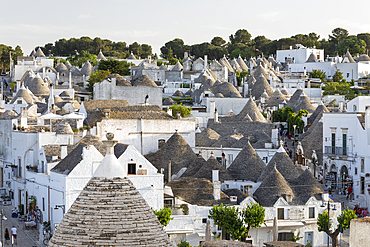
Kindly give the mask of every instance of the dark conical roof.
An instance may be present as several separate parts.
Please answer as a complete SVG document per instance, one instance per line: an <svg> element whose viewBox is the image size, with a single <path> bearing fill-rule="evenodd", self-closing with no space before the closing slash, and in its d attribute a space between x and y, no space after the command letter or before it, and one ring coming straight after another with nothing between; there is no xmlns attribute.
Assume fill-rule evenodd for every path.
<svg viewBox="0 0 370 247"><path fill-rule="evenodd" d="M348 49L344 57L343 58L343 63L347 63L345 62L351 63L355 63L355 61L349 51Z"/></svg>
<svg viewBox="0 0 370 247"><path fill-rule="evenodd" d="M294 112L298 112L300 110L306 110L310 113L313 113L315 111L315 107L312 105L310 100L308 96L303 92L298 99L293 107Z"/></svg>
<svg viewBox="0 0 370 247"><path fill-rule="evenodd" d="M33 56L38 57L45 57L45 55L41 49L42 48L38 48L38 49L35 55Z"/></svg>
<svg viewBox="0 0 370 247"><path fill-rule="evenodd" d="M239 56L237 60L238 64L239 64L243 71L249 71L249 68L248 67L240 56Z"/></svg>
<svg viewBox="0 0 370 247"><path fill-rule="evenodd" d="M265 92L269 95L268 96L272 95L274 91L273 90L267 80L263 75L260 75L260 76L256 78L256 82L254 84L251 89L251 94L256 98L254 99L259 99L264 92Z"/></svg>
<svg viewBox="0 0 370 247"><path fill-rule="evenodd" d="M284 86L281 91L285 96L292 96L290 94Z"/></svg>
<svg viewBox="0 0 370 247"><path fill-rule="evenodd" d="M298 88L291 97L289 101L288 101L286 106L288 107L292 107L293 108L296 104L296 103L299 99L302 93L305 93L303 89L302 88Z"/></svg>
<svg viewBox="0 0 370 247"><path fill-rule="evenodd" d="M249 142L239 153L228 169L229 172L234 179L256 181L259 177L266 166Z"/></svg>
<svg viewBox="0 0 370 247"><path fill-rule="evenodd" d="M185 97L185 96L182 92L181 90L178 90L171 96L176 97Z"/></svg>
<svg viewBox="0 0 370 247"><path fill-rule="evenodd" d="M212 93L215 94L220 93L225 97L240 98L242 97L239 92L236 88L235 86L228 82L225 82L221 83L220 81L216 81L211 88Z"/></svg>
<svg viewBox="0 0 370 247"><path fill-rule="evenodd" d="M177 62L173 68L172 67L172 71L182 71L183 69L183 67L179 61L177 61Z"/></svg>
<svg viewBox="0 0 370 247"><path fill-rule="evenodd" d="M316 58L314 54L312 52L306 62L306 63L315 62L316 60Z"/></svg>
<svg viewBox="0 0 370 247"><path fill-rule="evenodd" d="M254 196L260 205L270 207L274 205L278 198L284 195L288 195L295 196L291 188L283 176L276 167L272 167L271 171L269 173L265 178L261 184L254 193Z"/></svg>
<svg viewBox="0 0 370 247"><path fill-rule="evenodd" d="M67 66L65 64L61 63L59 63L55 69L56 69L56 71L60 72L64 71L68 71L69 67L68 69Z"/></svg>
<svg viewBox="0 0 370 247"><path fill-rule="evenodd" d="M212 129L208 128L205 128L201 133L197 133L196 136L195 143L196 141L196 146L205 147L209 147L213 145L220 137L220 136L217 132Z"/></svg>
<svg viewBox="0 0 370 247"><path fill-rule="evenodd" d="M67 60L65 64L66 68L69 69L72 67L71 63Z"/></svg>
<svg viewBox="0 0 370 247"><path fill-rule="evenodd" d="M166 181L168 178L168 166L170 160L171 162L171 167L172 175L176 174L184 167L188 167L197 157L196 155L183 137L176 131L158 151L154 153L150 153L144 156L160 171L164 167L164 174Z"/></svg>
<svg viewBox="0 0 370 247"><path fill-rule="evenodd" d="M24 86L23 83L22 85L10 103L10 104L14 104L18 98L23 98L28 104L32 104L33 100L32 97L28 91Z"/></svg>
<svg viewBox="0 0 370 247"><path fill-rule="evenodd" d="M296 196L295 200L296 199L297 203L301 204L305 204L310 197L324 193L324 191L321 186L320 184L308 169L306 169L298 178L291 181L290 182L292 188Z"/></svg>
<svg viewBox="0 0 370 247"><path fill-rule="evenodd" d="M263 122L267 122L267 120L266 120L258 109L257 105L255 103L252 98L250 98L239 114L236 116L240 119L244 119L248 114L250 118L254 116L254 121Z"/></svg>
<svg viewBox="0 0 370 247"><path fill-rule="evenodd" d="M91 246L95 245L114 246L173 246L168 236L163 229L152 210L128 178L117 178L109 179L92 177L70 208L59 225L48 245L49 247L64 246Z"/></svg>
<svg viewBox="0 0 370 247"><path fill-rule="evenodd" d="M370 61L370 57L366 54L363 54L359 56L358 61Z"/></svg>
<svg viewBox="0 0 370 247"><path fill-rule="evenodd" d="M29 82L27 86L28 86L29 90L36 96L48 96L50 92L48 85L47 85L39 75L36 75L35 78L31 79L33 80Z"/></svg>
<svg viewBox="0 0 370 247"><path fill-rule="evenodd" d="M204 178L209 180L212 181L212 170L219 170L219 180L223 182L223 181L228 180L233 180L232 176L230 175L228 170L219 163L216 158L212 155L207 161L198 171L194 176L195 177L200 178Z"/></svg>
<svg viewBox="0 0 370 247"><path fill-rule="evenodd" d="M267 99L266 104L269 107L278 106L284 102L284 99L287 103L288 99L285 96L279 89L280 88L276 88L276 89L272 95Z"/></svg>
<svg viewBox="0 0 370 247"><path fill-rule="evenodd" d="M86 76L90 76L93 70L93 67L89 61L87 61L83 66L81 70L81 73Z"/></svg>
<svg viewBox="0 0 370 247"><path fill-rule="evenodd" d="M321 102L317 107L315 110L308 119L308 123L310 123L312 125L318 115L323 112L326 113L330 112L329 111L323 103Z"/></svg>
<svg viewBox="0 0 370 247"><path fill-rule="evenodd" d="M59 124L58 124L55 132L57 133L55 134L73 134L73 132L71 126L67 123L61 123Z"/></svg>
<svg viewBox="0 0 370 247"><path fill-rule="evenodd" d="M166 98L163 102L163 105L171 105L175 104L175 101L170 97Z"/></svg>
<svg viewBox="0 0 370 247"><path fill-rule="evenodd" d="M132 59L132 60L136 59L135 55L131 52L128 58L126 59Z"/></svg>
<svg viewBox="0 0 370 247"><path fill-rule="evenodd" d="M207 161L199 154L197 158L194 162L190 164L186 171L183 173L182 177L194 177L197 172L205 165Z"/></svg>
<svg viewBox="0 0 370 247"><path fill-rule="evenodd" d="M132 84L134 86L142 86L157 87L157 84L155 83L154 82L150 77L146 75L142 75L142 76L136 79Z"/></svg>
<svg viewBox="0 0 370 247"><path fill-rule="evenodd" d="M253 75L256 79L261 76L261 75L267 79L269 79L267 71L266 71L262 65L260 65L253 71Z"/></svg>
<svg viewBox="0 0 370 247"><path fill-rule="evenodd" d="M272 159L271 159L258 179L258 181L263 181L274 168L275 166L284 177L284 178L288 180L297 178L300 175L292 161L289 157L287 153L285 151L283 147L280 147L274 155Z"/></svg>

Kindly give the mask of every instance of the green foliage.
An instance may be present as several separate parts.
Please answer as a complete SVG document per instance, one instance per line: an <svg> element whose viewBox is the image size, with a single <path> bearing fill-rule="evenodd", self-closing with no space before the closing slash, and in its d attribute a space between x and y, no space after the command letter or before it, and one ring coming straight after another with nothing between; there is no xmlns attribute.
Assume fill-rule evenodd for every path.
<svg viewBox="0 0 370 247"><path fill-rule="evenodd" d="M311 242L309 242L304 246L307 247L312 247L312 246Z"/></svg>
<svg viewBox="0 0 370 247"><path fill-rule="evenodd" d="M351 54L364 54L366 51L366 47L367 45L365 41L361 39L358 39L357 36L351 35L353 36L349 36L341 40L338 44L336 48L336 51L340 54L345 54L348 49Z"/></svg>
<svg viewBox="0 0 370 247"><path fill-rule="evenodd" d="M99 70L99 69L97 70L91 74L88 80L88 85L87 89L91 92L93 92L93 87L94 83L103 81L105 78L111 74L109 70Z"/></svg>
<svg viewBox="0 0 370 247"><path fill-rule="evenodd" d="M182 239L181 238L180 243L177 244L178 247L190 247L190 244L186 241Z"/></svg>
<svg viewBox="0 0 370 247"><path fill-rule="evenodd" d="M0 71L9 71L10 67L9 68L10 62L10 53L11 51L11 55L13 62L14 60L14 64L17 64L17 57L19 56L23 56L23 53L21 48L18 44L14 49L10 46L8 46L4 44L0 44Z"/></svg>
<svg viewBox="0 0 370 247"><path fill-rule="evenodd" d="M176 117L177 116L177 112L181 112L180 113L182 117L186 117L190 115L191 113L192 108L189 108L185 106L181 103L179 104L174 104L169 108L172 109L172 116Z"/></svg>
<svg viewBox="0 0 370 247"><path fill-rule="evenodd" d="M215 36L217 37L215 37L211 40L211 44L215 46L222 46L226 44L226 41L221 37Z"/></svg>
<svg viewBox="0 0 370 247"><path fill-rule="evenodd" d="M290 241L296 242L303 238L303 237L298 236L300 235L300 231L299 230L296 236L292 230L291 232L291 238L292 240Z"/></svg>
<svg viewBox="0 0 370 247"><path fill-rule="evenodd" d="M301 119L304 114L310 114L305 110L301 110L296 113L293 112L293 108L289 107L284 107L273 112L272 116L273 122L288 122L289 129L289 133L293 134L294 130L293 125L297 125L298 133L303 133L304 121Z"/></svg>
<svg viewBox="0 0 370 247"><path fill-rule="evenodd" d="M356 218L357 217L354 211L349 209L348 206L337 218L338 224L335 229L333 227L331 218L328 225L328 211L324 211L324 212L318 215L317 226L318 224L318 231L320 232L324 232L328 233L332 240L332 246L335 247L337 242L337 236L339 235L341 226L343 229L343 231L350 228L350 222L351 220Z"/></svg>
<svg viewBox="0 0 370 247"><path fill-rule="evenodd" d="M160 56L166 59L168 59L169 55L169 52L171 48L171 50L173 54L173 57L178 58L183 58L184 53L187 49L188 51L188 47L184 45L184 41L181 39L177 38L173 40L166 43L165 44L165 45L160 48L161 52L161 54Z"/></svg>
<svg viewBox="0 0 370 247"><path fill-rule="evenodd" d="M241 86L242 79L248 75L249 73L249 71L241 71L243 72L236 71L236 76L238 84L238 86Z"/></svg>
<svg viewBox="0 0 370 247"><path fill-rule="evenodd" d="M181 208L184 215L188 215L189 213L189 208L187 204L181 204L180 207Z"/></svg>
<svg viewBox="0 0 370 247"><path fill-rule="evenodd" d="M243 29L240 29L236 31L235 35L230 35L229 37L231 44L241 43L244 44L248 44L250 43L251 35L247 30Z"/></svg>
<svg viewBox="0 0 370 247"><path fill-rule="evenodd" d="M250 228L256 228L261 226L264 221L265 211L263 207L258 204L250 204L245 208L241 210L237 207L225 206L223 204L213 207L209 212L209 218L214 220L214 224L215 224L221 227L235 240L241 240L245 239L248 235Z"/></svg>
<svg viewBox="0 0 370 247"><path fill-rule="evenodd" d="M113 59L109 59L107 60L102 60L99 62L98 69L101 70L110 71L111 73L115 73L123 76L126 75L130 75L130 71L129 68L130 64L125 61L120 61Z"/></svg>
<svg viewBox="0 0 370 247"><path fill-rule="evenodd" d="M342 82L327 82L325 85L323 95L336 95L334 94L345 95L346 97L346 99L352 99L356 96L355 95L354 91L350 88L351 84L352 83L349 83L344 80L340 81Z"/></svg>
<svg viewBox="0 0 370 247"><path fill-rule="evenodd" d="M336 82L340 82L343 78L343 73L341 72L340 71L338 68L333 76L333 81Z"/></svg>
<svg viewBox="0 0 370 247"><path fill-rule="evenodd" d="M309 72L309 77L312 78L320 78L322 82L325 82L325 78L327 77L326 73L322 70L314 70L311 72Z"/></svg>
<svg viewBox="0 0 370 247"><path fill-rule="evenodd" d="M75 66L82 67L82 65L88 61L94 66L98 64L97 57L96 55L91 54L87 51L83 50L77 55L70 56L66 59L69 60L71 64Z"/></svg>
<svg viewBox="0 0 370 247"><path fill-rule="evenodd" d="M55 57L51 57L49 58L54 60L54 69L56 67L58 63L58 58ZM65 59L59 58L61 60L59 60L61 63L65 63L68 61Z"/></svg>
<svg viewBox="0 0 370 247"><path fill-rule="evenodd" d="M159 210L153 210L155 215L156 215L160 223L164 226L168 225L168 223L174 218L171 218L172 212L173 211L169 208L165 208L167 207L164 208Z"/></svg>

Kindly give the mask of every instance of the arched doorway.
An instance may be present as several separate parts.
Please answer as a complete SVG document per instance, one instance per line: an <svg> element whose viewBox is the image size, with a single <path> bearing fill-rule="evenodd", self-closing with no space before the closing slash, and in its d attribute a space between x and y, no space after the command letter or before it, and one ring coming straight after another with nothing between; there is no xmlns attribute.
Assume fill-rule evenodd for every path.
<svg viewBox="0 0 370 247"><path fill-rule="evenodd" d="M344 194L348 187L347 183L348 177L348 169L346 165L345 164L343 165L342 166L340 170L340 189L343 193Z"/></svg>
<svg viewBox="0 0 370 247"><path fill-rule="evenodd" d="M332 190L339 188L337 186L337 169L335 164L333 164L330 166L329 175L328 184Z"/></svg>

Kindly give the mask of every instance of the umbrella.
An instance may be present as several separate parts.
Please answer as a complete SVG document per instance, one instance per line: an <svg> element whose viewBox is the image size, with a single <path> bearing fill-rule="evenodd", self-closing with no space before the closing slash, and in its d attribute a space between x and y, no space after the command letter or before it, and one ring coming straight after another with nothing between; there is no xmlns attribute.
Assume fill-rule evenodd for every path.
<svg viewBox="0 0 370 247"><path fill-rule="evenodd" d="M274 217L273 226L273 241L278 241L278 222L276 217Z"/></svg>
<svg viewBox="0 0 370 247"><path fill-rule="evenodd" d="M210 220L207 220L206 228L205 237L205 241L211 241L211 231Z"/></svg>

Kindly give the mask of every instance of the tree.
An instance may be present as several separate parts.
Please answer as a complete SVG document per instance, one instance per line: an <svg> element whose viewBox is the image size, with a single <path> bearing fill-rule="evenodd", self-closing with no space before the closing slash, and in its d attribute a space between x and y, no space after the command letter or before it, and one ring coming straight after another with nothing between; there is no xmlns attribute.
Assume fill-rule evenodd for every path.
<svg viewBox="0 0 370 247"><path fill-rule="evenodd" d="M332 247L336 247L338 242L337 237L339 234L342 227L343 231L350 228L350 222L351 220L356 218L357 217L354 211L349 209L348 207L337 217L338 225L335 227L337 228L333 227L331 219L328 223L328 211L326 211L318 215L317 226L318 224L318 231L322 232L326 232L329 235L332 240Z"/></svg>
<svg viewBox="0 0 370 247"><path fill-rule="evenodd" d="M364 54L366 50L366 44L364 40L360 39L359 39L355 36L348 36L340 41L336 48L336 51L340 54L345 54L347 50L352 54Z"/></svg>
<svg viewBox="0 0 370 247"><path fill-rule="evenodd" d="M189 108L185 106L181 103L179 104L174 104L169 108L172 109L172 116L176 117L177 116L177 112L180 112L181 116L182 117L186 117L190 115L191 113L192 108Z"/></svg>
<svg viewBox="0 0 370 247"><path fill-rule="evenodd" d="M243 241L248 235L250 228L256 228L261 226L264 221L265 213L265 209L258 204L250 204L245 208L241 210L234 206L224 206L222 203L221 205L213 207L209 212L208 218L213 219L215 224L221 227L235 240L239 240Z"/></svg>
<svg viewBox="0 0 370 247"><path fill-rule="evenodd" d="M126 75L130 75L130 71L129 68L130 64L125 61L120 61L113 59L110 59L106 60L102 60L99 62L98 69L100 70L104 70L112 72L110 73L115 73L123 76Z"/></svg>
<svg viewBox="0 0 370 247"><path fill-rule="evenodd" d="M98 64L97 57L98 56L89 53L88 51L82 50L81 52L73 56L70 56L66 59L69 60L72 65L80 67L88 61L94 66Z"/></svg>
<svg viewBox="0 0 370 247"><path fill-rule="evenodd" d="M362 34L357 34L357 38L364 41L366 44L366 49L369 50L370 50L370 33L360 33Z"/></svg>
<svg viewBox="0 0 370 247"><path fill-rule="evenodd" d="M341 72L340 71L338 68L333 76L333 81L336 82L340 82L343 78L343 73Z"/></svg>
<svg viewBox="0 0 370 247"><path fill-rule="evenodd" d="M322 70L314 70L311 72L309 72L309 77L312 78L320 78L322 82L325 82L326 77L327 77L325 72Z"/></svg>
<svg viewBox="0 0 370 247"><path fill-rule="evenodd" d="M165 44L165 45L160 48L161 54L160 56L167 59L168 57L168 53L170 48L172 49L173 55L176 58L183 58L184 54L184 53L188 48L188 47L184 45L184 41L181 39L177 38L173 40L166 43Z"/></svg>
<svg viewBox="0 0 370 247"><path fill-rule="evenodd" d="M271 42L272 41L266 38L266 37L262 35L263 36L258 36L253 39L253 43L255 48L264 53L266 53L266 52L263 47L267 44Z"/></svg>
<svg viewBox="0 0 370 247"><path fill-rule="evenodd" d="M142 46L136 42L135 42L129 45L129 51L133 53L133 54L137 56L141 56L142 50Z"/></svg>
<svg viewBox="0 0 370 247"><path fill-rule="evenodd" d="M87 86L88 91L93 92L93 87L94 83L103 81L106 77L110 75L112 73L108 70L99 70L99 69L90 75L90 76L88 80L88 88Z"/></svg>
<svg viewBox="0 0 370 247"><path fill-rule="evenodd" d="M340 28L339 27L332 30L332 35L329 35L329 42L333 42L336 45L343 39L347 37L349 33L348 32L346 29Z"/></svg>
<svg viewBox="0 0 370 247"><path fill-rule="evenodd" d="M171 219L172 211L170 208L165 207L165 208L158 210L153 210L155 215L156 215L159 221L163 226L167 226L170 221L174 219L172 217Z"/></svg>
<svg viewBox="0 0 370 247"><path fill-rule="evenodd" d="M226 42L222 37L221 37L217 36L215 37L211 40L211 44L215 46L222 46L227 43Z"/></svg>
<svg viewBox="0 0 370 247"><path fill-rule="evenodd" d="M323 95L336 95L334 94L345 95L346 97L346 99L353 99L355 96L355 92L350 88L351 84L352 83L347 82L344 80L343 80L339 82L327 82L325 85Z"/></svg>
<svg viewBox="0 0 370 247"><path fill-rule="evenodd" d="M236 31L235 35L230 35L229 37L231 44L241 43L244 44L248 44L250 43L251 35L247 30L243 29L240 29Z"/></svg>

